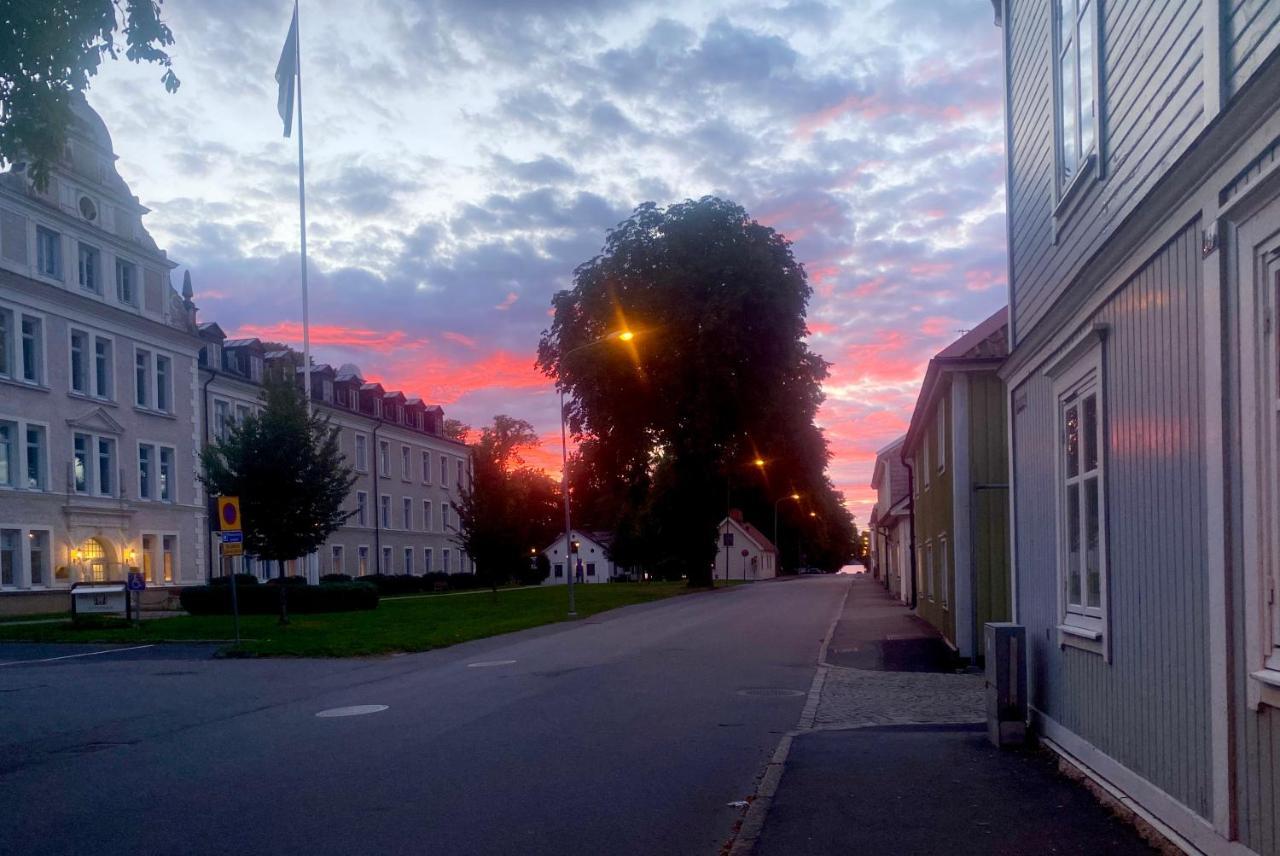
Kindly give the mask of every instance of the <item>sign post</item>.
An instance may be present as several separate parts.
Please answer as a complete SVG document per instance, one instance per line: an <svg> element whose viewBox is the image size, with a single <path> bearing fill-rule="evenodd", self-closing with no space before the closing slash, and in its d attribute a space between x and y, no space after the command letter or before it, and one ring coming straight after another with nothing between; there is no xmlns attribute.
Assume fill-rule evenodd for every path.
<svg viewBox="0 0 1280 856"><path fill-rule="evenodd" d="M127 590L134 603L133 618L136 626L140 626L140 604L141 592L145 591L146 587L145 577L140 571L131 569L127 574Z"/></svg>
<svg viewBox="0 0 1280 856"><path fill-rule="evenodd" d="M221 554L222 558L243 556L243 536L238 496L220 496L217 500L218 515L221 534ZM238 648L241 641L236 576L234 569L229 580L234 624L235 643Z"/></svg>

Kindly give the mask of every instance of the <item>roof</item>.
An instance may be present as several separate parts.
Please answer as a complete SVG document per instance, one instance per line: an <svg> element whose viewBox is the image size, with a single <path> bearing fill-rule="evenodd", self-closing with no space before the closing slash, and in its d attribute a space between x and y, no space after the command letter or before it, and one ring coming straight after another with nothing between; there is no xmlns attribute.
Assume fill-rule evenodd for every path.
<svg viewBox="0 0 1280 856"><path fill-rule="evenodd" d="M202 322L197 325L198 332L205 338L209 338L214 337L225 340L226 334L216 322Z"/></svg>
<svg viewBox="0 0 1280 856"><path fill-rule="evenodd" d="M718 529L723 529L726 524L731 522L743 530L748 537L755 542L758 548L765 552L776 552L776 549L770 539L765 536L758 529L748 522L744 520L734 520L730 517L725 517L719 525Z"/></svg>
<svg viewBox="0 0 1280 856"><path fill-rule="evenodd" d="M233 339L225 341L223 346L228 349L232 349L244 347L261 347L261 341L256 338L242 338L238 339Z"/></svg>
<svg viewBox="0 0 1280 856"><path fill-rule="evenodd" d="M288 359L292 353L287 350L273 350L265 353L264 356L268 359L274 360L281 359Z"/></svg>
<svg viewBox="0 0 1280 856"><path fill-rule="evenodd" d="M944 389L940 382L942 375L958 369L970 369L989 367L994 372L1008 355L1008 309L1006 305L939 352L930 360L902 447L902 458L908 457L918 448L920 437L933 417L936 405Z"/></svg>

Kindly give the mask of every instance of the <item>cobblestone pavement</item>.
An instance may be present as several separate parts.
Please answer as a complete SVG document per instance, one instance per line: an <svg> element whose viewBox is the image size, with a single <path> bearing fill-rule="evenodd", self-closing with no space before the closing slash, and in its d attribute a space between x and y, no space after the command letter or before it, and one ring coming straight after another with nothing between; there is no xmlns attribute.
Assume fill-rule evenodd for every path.
<svg viewBox="0 0 1280 856"><path fill-rule="evenodd" d="M813 725L820 728L927 723L970 723L985 721L984 680L982 674L960 674L874 671L828 666Z"/></svg>

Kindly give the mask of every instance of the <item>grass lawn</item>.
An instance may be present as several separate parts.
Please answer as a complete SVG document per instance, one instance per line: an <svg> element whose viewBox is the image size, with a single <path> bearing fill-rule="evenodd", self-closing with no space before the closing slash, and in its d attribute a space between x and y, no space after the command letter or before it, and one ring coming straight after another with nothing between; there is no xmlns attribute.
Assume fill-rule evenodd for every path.
<svg viewBox="0 0 1280 856"><path fill-rule="evenodd" d="M16 622L28 622L52 619L69 619L70 615L69 611L63 611L59 612L39 613L0 616L0 624Z"/></svg>
<svg viewBox="0 0 1280 856"><path fill-rule="evenodd" d="M274 616L242 616L241 635L245 641L236 652L269 656L354 656L406 651L421 651L566 620L567 596L565 586L550 586L455 597L386 598L372 611L291 616L291 624L281 627ZM0 625L0 641L144 643L164 641L233 641L233 629L231 616L184 616L144 620L140 628L77 629L68 624ZM685 583L648 583L583 584L575 589L578 615L584 617L619 607L670 597L691 591Z"/></svg>

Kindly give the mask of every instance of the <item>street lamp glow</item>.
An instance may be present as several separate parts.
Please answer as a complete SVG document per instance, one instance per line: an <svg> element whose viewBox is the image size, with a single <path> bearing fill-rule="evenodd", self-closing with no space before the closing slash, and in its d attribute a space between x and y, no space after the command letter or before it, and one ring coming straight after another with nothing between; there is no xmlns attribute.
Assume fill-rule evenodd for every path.
<svg viewBox="0 0 1280 856"><path fill-rule="evenodd" d="M809 515L812 518L816 518L816 512L810 510Z"/></svg>
<svg viewBox="0 0 1280 856"><path fill-rule="evenodd" d="M754 459L754 465L759 468L763 468L766 462L762 458L758 457Z"/></svg>
<svg viewBox="0 0 1280 856"><path fill-rule="evenodd" d="M797 501L800 499L800 495L798 493L794 492L790 495L790 497L793 501Z"/></svg>
<svg viewBox="0 0 1280 856"><path fill-rule="evenodd" d="M616 334L618 339L624 342L631 342L635 337L634 331L624 330Z"/></svg>

